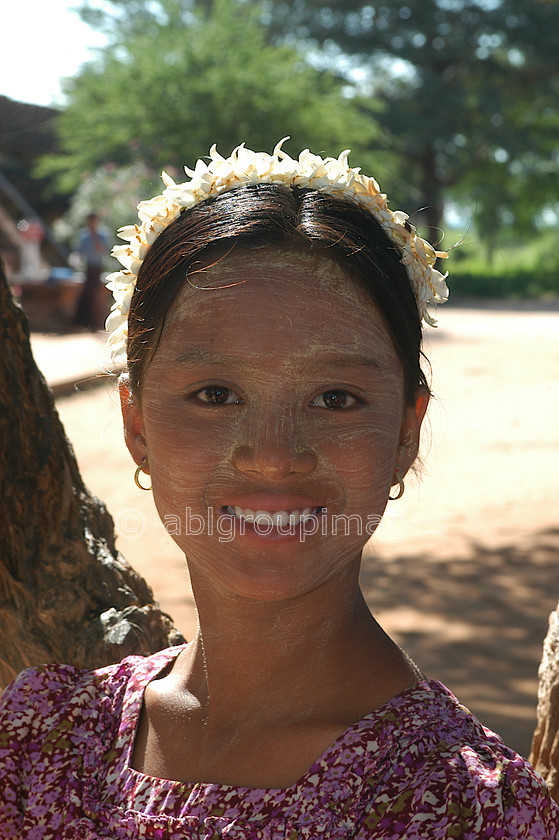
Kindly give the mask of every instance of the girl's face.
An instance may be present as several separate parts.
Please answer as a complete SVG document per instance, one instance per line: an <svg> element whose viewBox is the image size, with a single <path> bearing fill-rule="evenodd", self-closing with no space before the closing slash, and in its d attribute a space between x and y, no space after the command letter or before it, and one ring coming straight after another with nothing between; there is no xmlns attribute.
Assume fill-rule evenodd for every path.
<svg viewBox="0 0 559 840"><path fill-rule="evenodd" d="M237 596L271 600L299 596L353 567L357 575L362 548L381 518L397 467L402 476L415 459L421 422L428 398L422 390L414 407L404 404L402 369L384 321L368 295L334 260L310 250L268 248L236 251L190 278L198 288L185 284L168 318L158 347L147 369L140 404L123 398L126 439L132 455L138 463L147 455L155 502L165 527L187 556L193 577Z"/></svg>

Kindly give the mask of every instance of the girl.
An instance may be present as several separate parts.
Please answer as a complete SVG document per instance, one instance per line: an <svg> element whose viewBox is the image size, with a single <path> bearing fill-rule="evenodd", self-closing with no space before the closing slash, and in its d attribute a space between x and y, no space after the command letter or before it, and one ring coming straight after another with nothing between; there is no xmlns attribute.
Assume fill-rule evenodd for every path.
<svg viewBox="0 0 559 840"><path fill-rule="evenodd" d="M211 149L209 165L199 161L186 184L175 185L165 174L165 194L139 206L141 224L120 231L129 244L114 249L125 268L110 280L116 303L107 323L115 359L128 362L120 387L126 443L137 465L135 480L144 487L148 476L162 522L187 556L200 629L190 644L88 673L64 665L24 671L4 696L0 733L1 838L224 838L253 840L345 838L556 838L559 810L530 766L477 721L440 683L426 679L374 620L361 594L358 578L362 550L388 504L404 493L404 478L416 458L429 391L421 365L421 319L434 323L426 307L447 299L445 279L434 267L438 254L416 234L404 213L391 212L375 181L348 167L346 154L326 160L306 152L291 160L278 145L271 156L238 147L227 160Z"/></svg>

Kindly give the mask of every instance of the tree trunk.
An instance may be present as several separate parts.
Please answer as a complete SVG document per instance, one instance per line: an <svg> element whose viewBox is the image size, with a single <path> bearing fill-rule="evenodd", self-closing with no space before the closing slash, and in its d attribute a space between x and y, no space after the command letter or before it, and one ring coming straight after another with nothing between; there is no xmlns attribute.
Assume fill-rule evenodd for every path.
<svg viewBox="0 0 559 840"><path fill-rule="evenodd" d="M184 640L168 616L161 612L148 586L115 548L114 524L102 501L91 495L82 481L74 455L56 411L51 393L30 352L28 323L22 309L13 299L0 261L0 688L6 685L22 668L46 662L64 662L88 669L108 664L132 653L146 654Z"/></svg>
<svg viewBox="0 0 559 840"><path fill-rule="evenodd" d="M413 215L412 222L422 229L422 233L429 242L436 244L442 240L442 222L444 210L443 187L436 173L436 154L434 146L426 143L423 147L418 158L421 171L421 194L422 206L420 210Z"/></svg>
<svg viewBox="0 0 559 840"><path fill-rule="evenodd" d="M539 670L537 724L533 739L530 761L537 771L544 777L554 799L559 802L559 606L550 614L548 632L544 643L543 654Z"/></svg>

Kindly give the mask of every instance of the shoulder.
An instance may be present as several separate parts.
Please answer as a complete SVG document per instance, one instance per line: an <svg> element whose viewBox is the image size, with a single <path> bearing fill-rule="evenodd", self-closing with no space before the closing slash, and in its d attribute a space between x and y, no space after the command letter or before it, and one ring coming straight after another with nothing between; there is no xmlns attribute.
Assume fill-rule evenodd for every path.
<svg viewBox="0 0 559 840"><path fill-rule="evenodd" d="M147 657L131 656L116 664L90 671L67 665L45 665L24 670L5 691L0 700L0 826L13 829L9 836L17 836L24 812L44 808L43 796L46 790L52 802L65 796L64 792L71 780L82 772L85 754L100 762L109 744L113 742L126 712L126 699L131 697L141 703L140 695L146 683L176 657L180 649L172 648Z"/></svg>
<svg viewBox="0 0 559 840"><path fill-rule="evenodd" d="M385 757L374 780L368 780L371 789L365 811L362 836L389 837L391 833L370 835L370 829L386 825L395 830L399 822L405 829L400 836L412 839L453 836L489 840L499 837L508 840L553 840L559 830L559 808L551 799L543 780L522 757L506 746L496 734L490 731L443 686L433 681L423 681L416 688L406 692L386 707L392 712L393 723L391 736L385 744Z"/></svg>
<svg viewBox="0 0 559 840"><path fill-rule="evenodd" d="M52 734L58 729L77 723L86 715L91 719L98 710L100 701L109 694L112 685L116 683L125 663L96 671L87 671L63 664L42 665L24 670L5 690L0 700L0 763L6 760L6 751L12 750L15 755ZM133 663L126 663L129 670Z"/></svg>
<svg viewBox="0 0 559 840"><path fill-rule="evenodd" d="M130 656L115 664L92 670L83 670L70 665L58 664L42 665L24 670L6 689L0 699L0 751L15 740L19 742L36 739L41 733L46 734L59 726L62 720L79 722L87 718L89 722L103 711L114 711L122 702L123 694L130 683L137 683L139 688L176 655L176 649L169 649L148 657Z"/></svg>
<svg viewBox="0 0 559 840"><path fill-rule="evenodd" d="M125 670L129 672L137 657L130 657L120 663L99 669L89 671L63 664L49 664L32 667L22 671L3 693L0 702L0 709L4 710L8 707L11 712L24 712L29 709L30 703L39 703L38 711L64 704L78 691L91 693L95 686L100 688L105 684L109 685L113 681Z"/></svg>

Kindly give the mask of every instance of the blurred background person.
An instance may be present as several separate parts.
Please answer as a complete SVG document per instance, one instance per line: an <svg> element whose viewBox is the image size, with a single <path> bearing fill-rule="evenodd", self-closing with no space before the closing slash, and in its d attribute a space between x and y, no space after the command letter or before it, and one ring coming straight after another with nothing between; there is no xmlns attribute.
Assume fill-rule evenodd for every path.
<svg viewBox="0 0 559 840"><path fill-rule="evenodd" d="M87 225L81 232L77 246L77 250L85 261L85 279L81 294L79 298L73 324L77 326L86 327L92 330L99 330L104 328L104 323L108 308L106 304L106 291L101 281L104 263L109 251L109 242L107 234L99 225L99 219L96 213L92 212L87 215Z"/></svg>

